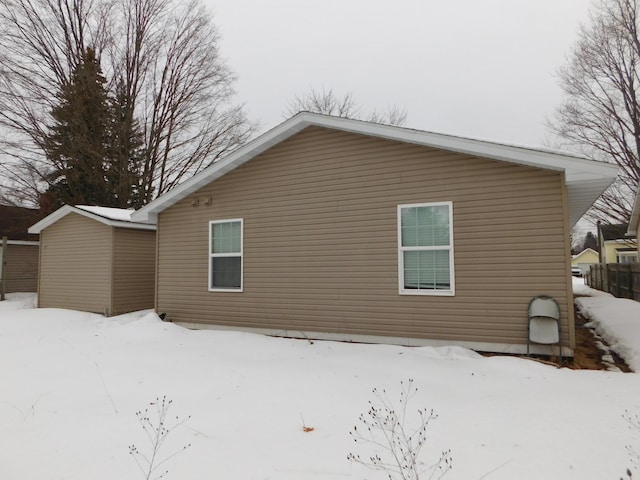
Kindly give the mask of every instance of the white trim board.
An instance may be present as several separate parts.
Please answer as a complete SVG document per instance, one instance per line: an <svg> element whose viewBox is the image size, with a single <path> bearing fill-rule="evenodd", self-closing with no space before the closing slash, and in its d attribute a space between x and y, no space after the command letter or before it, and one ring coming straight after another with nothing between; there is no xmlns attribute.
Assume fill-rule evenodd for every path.
<svg viewBox="0 0 640 480"><path fill-rule="evenodd" d="M7 243L9 245L33 246L39 246L40 242L38 241L33 241L13 240L8 240ZM0 240L0 242L0 249L2 245Z"/></svg>
<svg viewBox="0 0 640 480"><path fill-rule="evenodd" d="M40 234L42 230L50 226L71 213L74 213L99 222L109 226L124 228L146 230L156 230L155 223L144 223L132 221L117 220L88 211L81 208L69 205L65 205L30 227L27 233L36 234Z"/></svg>
<svg viewBox="0 0 640 480"><path fill-rule="evenodd" d="M310 126L314 126L408 143L517 164L564 172L568 195L570 224L574 225L604 190L615 180L618 170L617 166L607 163L594 161L571 153L515 146L374 123L306 112L301 112L231 153L134 213L131 217L133 221L155 223L158 214L189 195L252 159L261 153Z"/></svg>
<svg viewBox="0 0 640 480"><path fill-rule="evenodd" d="M171 322L189 329L200 330L213 330L246 332L276 337L311 340L332 341L371 344L394 345L412 347L430 346L435 347L459 346L475 351L484 352L525 355L527 351L527 344L513 344L449 340L442 340L402 337L353 334L346 334L310 331L272 329L262 328L228 326L185 322ZM558 350L555 345L531 344L531 354L556 355ZM561 354L565 357L571 357L575 354L572 349L563 345Z"/></svg>

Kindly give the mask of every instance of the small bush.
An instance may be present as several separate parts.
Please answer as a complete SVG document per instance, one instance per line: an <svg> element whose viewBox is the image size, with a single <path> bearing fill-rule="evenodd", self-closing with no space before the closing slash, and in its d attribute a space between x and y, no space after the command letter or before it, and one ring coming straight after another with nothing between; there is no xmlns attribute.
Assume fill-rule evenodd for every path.
<svg viewBox="0 0 640 480"><path fill-rule="evenodd" d="M419 455L427 440L427 430L430 423L437 418L433 410L419 409L415 426L408 425L407 413L408 403L418 390L413 384L413 380L409 378L408 382L401 382L400 397L396 408L389 398L385 390L380 391L375 388L371 391L376 399L369 402L369 410L359 416L360 429L355 425L350 433L356 445L369 447L372 451L363 459L359 454L349 453L348 459L374 469L384 471L389 479L412 480L442 478L452 467L452 458L450 450L444 451L436 462L428 466L419 460Z"/></svg>
<svg viewBox="0 0 640 480"><path fill-rule="evenodd" d="M149 442L148 452L143 453L134 445L129 445L129 454L132 455L141 472L146 480L157 480L162 478L168 473L168 469L161 473L157 470L173 457L182 452L191 446L191 444L186 444L180 449L169 454L163 458L159 458L160 451L167 437L177 427L183 424L190 419L190 416L181 419L177 416L170 427L167 423L167 417L172 401L163 396L150 403L145 410L136 412L138 420Z"/></svg>

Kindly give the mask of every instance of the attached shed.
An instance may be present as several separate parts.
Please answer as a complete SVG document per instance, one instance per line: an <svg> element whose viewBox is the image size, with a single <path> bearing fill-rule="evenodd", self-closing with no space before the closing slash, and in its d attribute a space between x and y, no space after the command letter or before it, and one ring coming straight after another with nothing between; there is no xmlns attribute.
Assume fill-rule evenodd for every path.
<svg viewBox="0 0 640 480"><path fill-rule="evenodd" d="M167 313L167 319L193 327L236 329L288 336L413 345L461 345L484 351L527 352L527 304L534 295L549 294L559 301L562 314L562 341L567 355L575 345L570 267L570 229L616 176L616 167L567 154L511 146L310 113L300 113L261 136L134 213L133 220L156 223L158 227L157 311Z"/></svg>
<svg viewBox="0 0 640 480"><path fill-rule="evenodd" d="M40 270L38 286L38 306L42 308L65 308L100 313L111 316L138 310L154 308L155 249L155 226L131 221L132 210L85 206L64 206L31 227L29 233L40 233Z"/></svg>

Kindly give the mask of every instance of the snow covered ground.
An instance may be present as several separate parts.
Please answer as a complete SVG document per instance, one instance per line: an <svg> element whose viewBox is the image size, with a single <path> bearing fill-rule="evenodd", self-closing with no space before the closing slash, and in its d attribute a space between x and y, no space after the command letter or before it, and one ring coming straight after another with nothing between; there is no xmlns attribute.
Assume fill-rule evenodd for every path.
<svg viewBox="0 0 640 480"><path fill-rule="evenodd" d="M576 298L576 303L583 316L590 320L589 326L593 327L598 334L610 345L611 349L618 353L635 372L640 372L640 302L626 299L618 299L607 293L592 289L585 285L582 280L574 278L574 294L589 295L589 297Z"/></svg>
<svg viewBox="0 0 640 480"><path fill-rule="evenodd" d="M354 445L348 433L367 409L372 387L385 388L391 401L398 398L401 380L413 379L419 390L409 403L409 413L425 406L440 415L429 427L429 438L420 458L426 465L436 461L443 450L451 449L453 468L444 479L619 479L632 463L625 446L640 452L640 432L630 428L622 415L640 413L640 378L638 374L562 369L514 357L484 357L463 348L410 348L271 338L247 333L211 331L190 331L159 320L153 313L145 312L112 318L68 310L33 309L33 297L21 295L0 303L0 479L144 479L128 449L132 443L143 453L150 451L136 414L158 396L174 400L168 417L190 418L171 432L158 457L162 459L189 442L192 446L166 462L167 479L262 479L267 480L384 479L387 475L347 461L349 451L365 456L375 453L372 447ZM626 302L602 295L580 300L581 308L619 346L634 367L638 367L640 313Z"/></svg>

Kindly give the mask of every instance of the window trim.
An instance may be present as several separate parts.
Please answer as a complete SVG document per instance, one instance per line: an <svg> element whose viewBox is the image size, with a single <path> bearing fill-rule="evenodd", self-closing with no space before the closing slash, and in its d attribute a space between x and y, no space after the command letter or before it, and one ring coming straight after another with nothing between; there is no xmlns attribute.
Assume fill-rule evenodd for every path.
<svg viewBox="0 0 640 480"><path fill-rule="evenodd" d="M442 202L432 202L408 204L402 204L397 206L397 237L398 259L398 280L399 294L404 295L452 296L455 296L454 246L453 227L453 201L444 201ZM414 247L402 247L402 210L407 208L420 207L428 207L441 206L443 205L448 206L449 212L449 246L436 246L426 247L422 246ZM436 250L448 250L450 253L449 258L450 288L446 290L430 289L405 289L404 284L404 251L421 251L423 250L431 251Z"/></svg>
<svg viewBox="0 0 640 480"><path fill-rule="evenodd" d="M638 262L639 257L637 251L624 251L616 250L616 263L634 263ZM623 257L624 259L628 258L632 258L632 260L630 261L623 261Z"/></svg>
<svg viewBox="0 0 640 480"><path fill-rule="evenodd" d="M244 286L244 222L243 218L235 218L231 219L226 219L209 221L208 228L208 290L211 292L228 292L239 293L243 292ZM212 274L211 270L212 264L212 258L219 257L236 257L240 257L240 288L216 288L212 286ZM240 222L240 253L222 253L218 254L212 253L212 228L214 224L232 223L235 222Z"/></svg>

